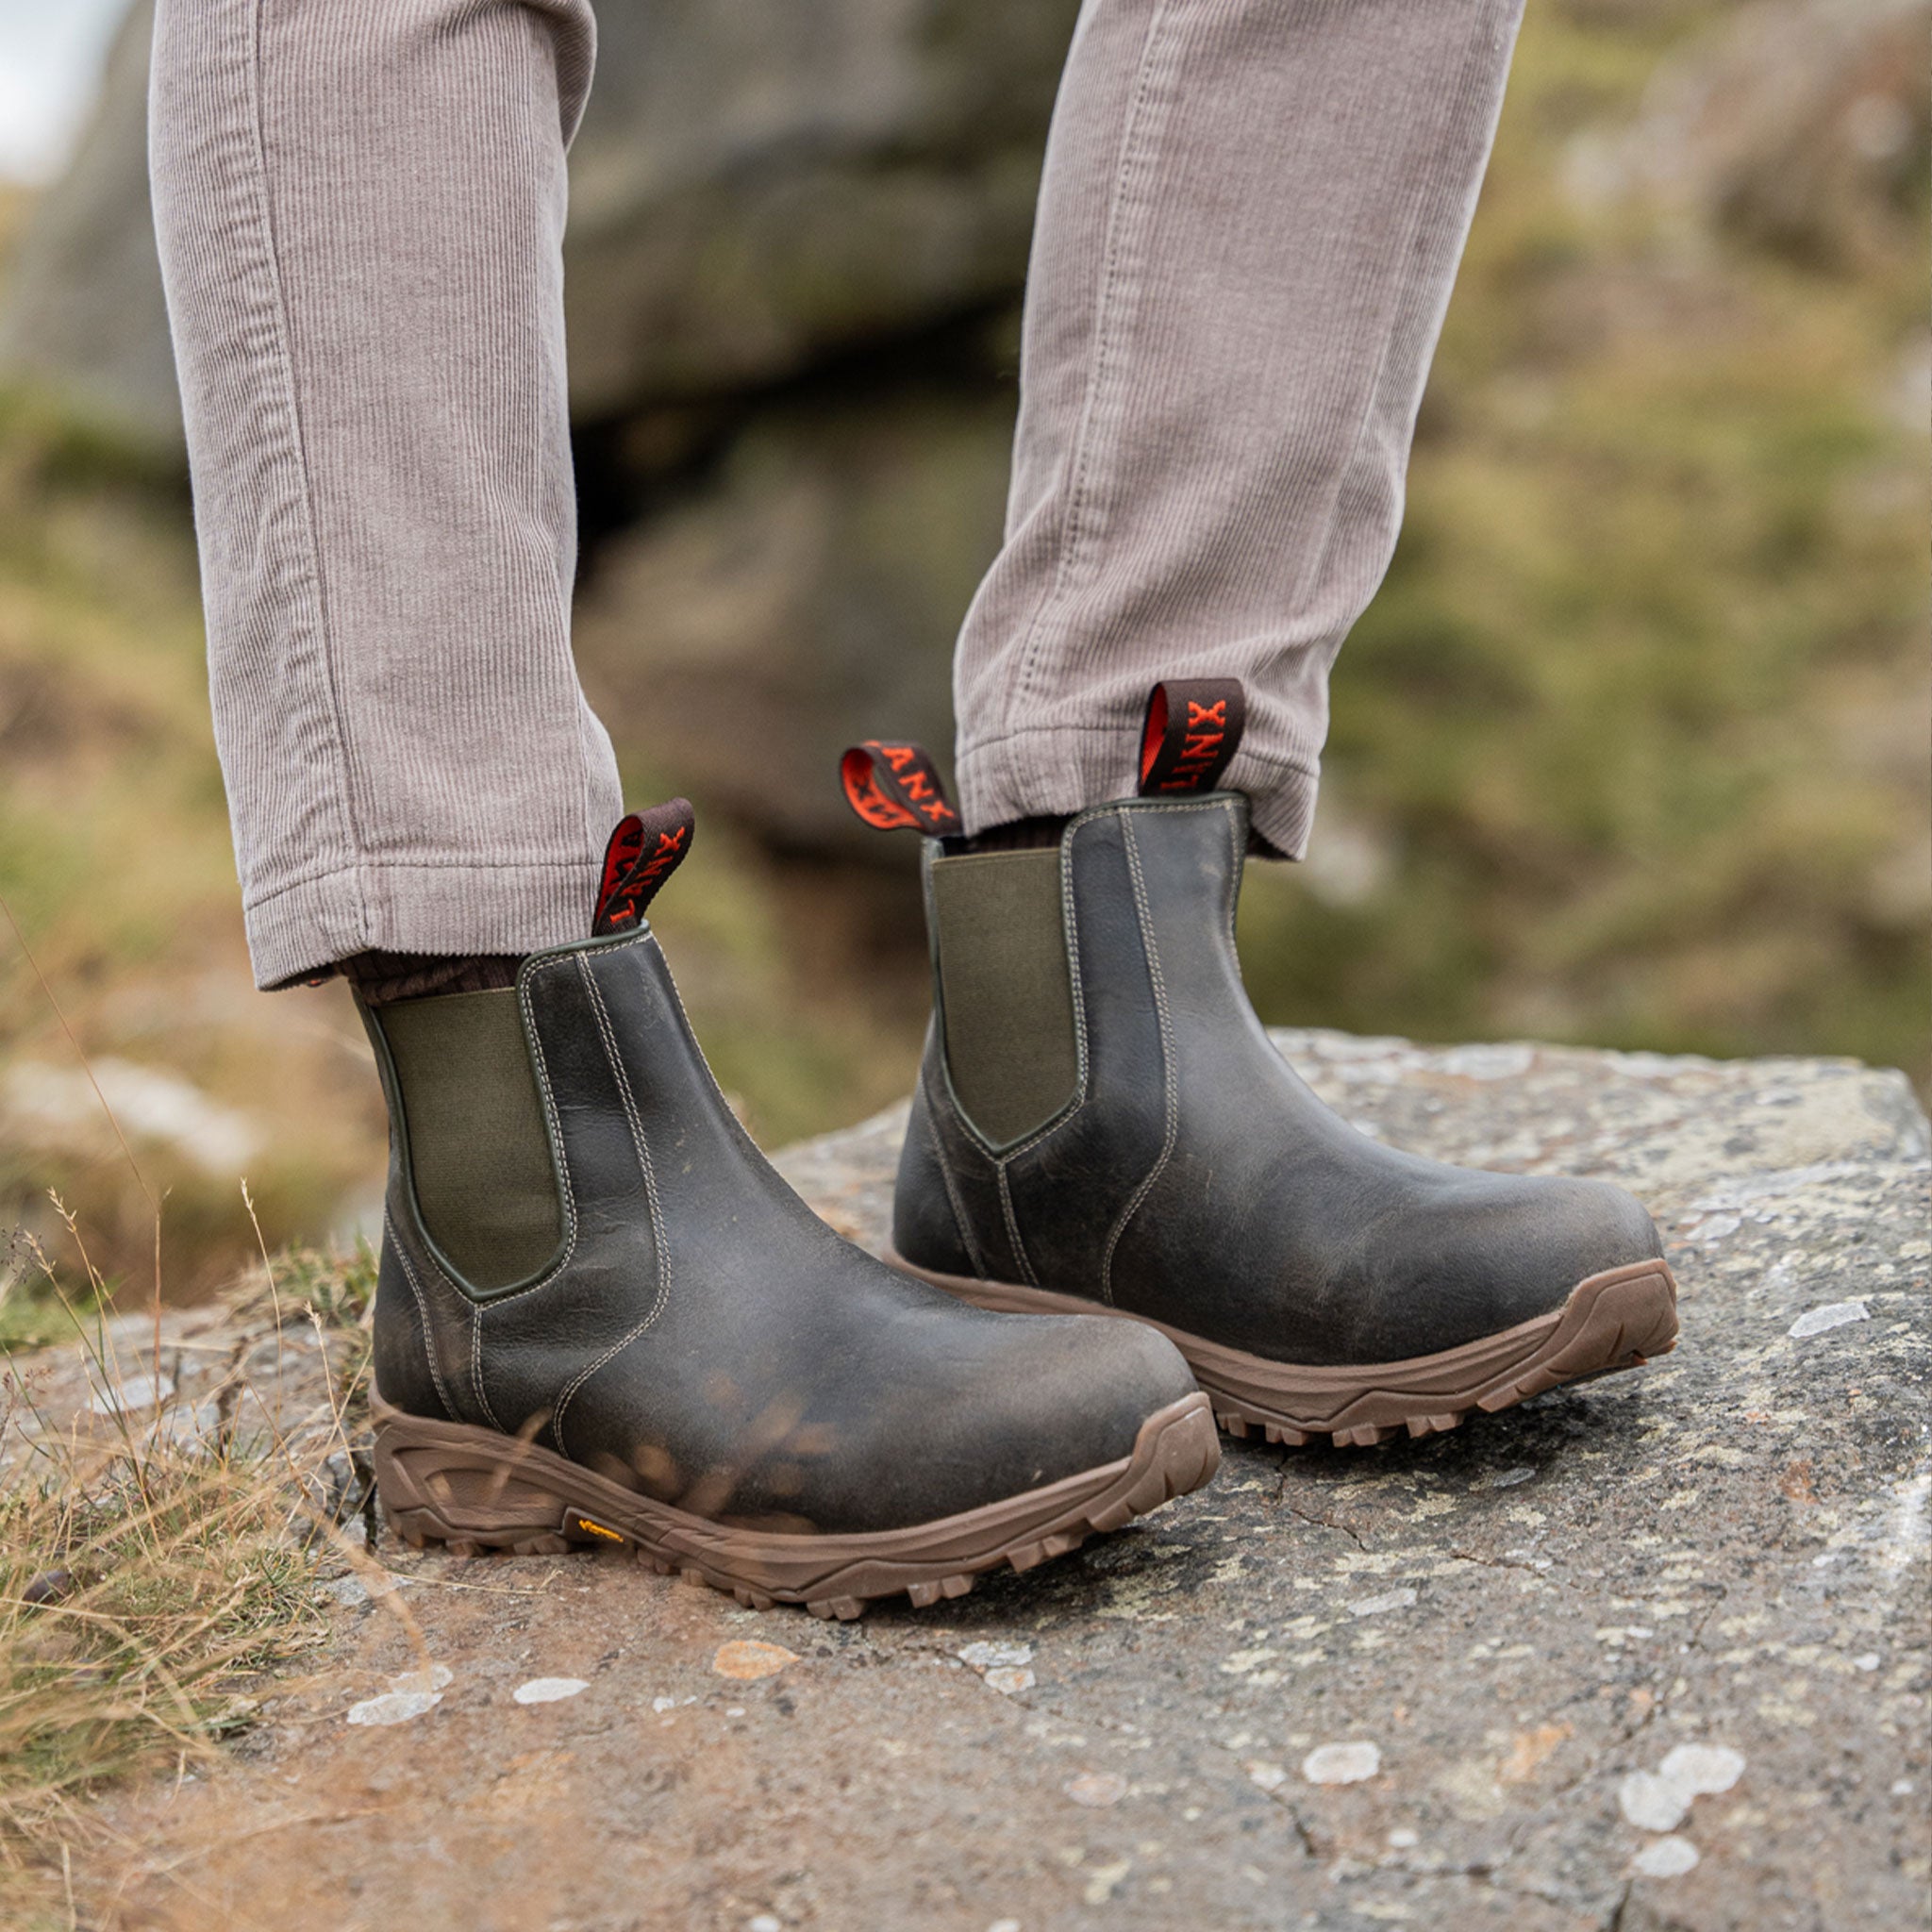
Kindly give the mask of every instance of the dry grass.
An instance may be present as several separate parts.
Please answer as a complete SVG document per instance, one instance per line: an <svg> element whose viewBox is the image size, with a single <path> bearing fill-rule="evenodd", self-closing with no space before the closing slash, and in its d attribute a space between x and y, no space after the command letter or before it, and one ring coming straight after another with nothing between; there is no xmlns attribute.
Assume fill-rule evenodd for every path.
<svg viewBox="0 0 1932 1932"><path fill-rule="evenodd" d="M361 1421L367 1374L366 1318L374 1267L366 1254L348 1263L302 1253L280 1257L233 1304L233 1328L250 1340L187 1406L147 1407L136 1383L159 1357L126 1345L127 1324L71 1316L82 1347L61 1351L70 1380L64 1404L46 1401L16 1360L6 1368L0 1419L0 1924L75 1925L75 1873L102 1832L88 1801L118 1779L185 1773L249 1722L265 1687L325 1635L318 1566L336 1557L370 1563L339 1526L366 1498L351 1441ZM276 1414L277 1354L303 1330L322 1342L298 1413ZM97 1404L76 1400L72 1368L81 1354ZM40 1256L42 1290L60 1292L53 1268Z"/></svg>

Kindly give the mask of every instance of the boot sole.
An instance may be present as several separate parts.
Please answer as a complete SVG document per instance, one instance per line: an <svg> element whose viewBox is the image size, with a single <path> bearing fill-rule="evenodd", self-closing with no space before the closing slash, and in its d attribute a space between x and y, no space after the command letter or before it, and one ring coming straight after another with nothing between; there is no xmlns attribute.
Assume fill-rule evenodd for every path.
<svg viewBox="0 0 1932 1932"><path fill-rule="evenodd" d="M1675 1347L1678 1333L1675 1279L1662 1259L1637 1262L1589 1276L1552 1312L1441 1353L1387 1362L1332 1367L1287 1363L1221 1345L1157 1321L1080 1298L1016 1285L945 1274L913 1266L888 1250L885 1257L894 1266L977 1306L997 1311L1103 1313L1145 1322L1174 1341L1193 1369L1223 1429L1240 1439L1258 1429L1269 1441L1299 1446L1324 1437L1339 1446L1369 1446L1397 1436L1423 1437L1455 1428L1474 1411L1499 1411L1559 1385L1635 1367Z"/></svg>
<svg viewBox="0 0 1932 1932"><path fill-rule="evenodd" d="M1196 1391L1157 1411L1142 1424L1129 1457L977 1508L897 1530L844 1535L782 1534L735 1527L651 1500L543 1448L482 1427L415 1417L377 1404L374 1465L384 1516L401 1539L416 1548L438 1542L466 1557L501 1549L529 1556L623 1545L658 1570L729 1592L747 1608L799 1604L820 1618L854 1619L871 1600L904 1593L917 1608L968 1593L979 1574L1002 1565L1023 1573L1201 1486L1215 1473L1222 1454L1208 1398Z"/></svg>

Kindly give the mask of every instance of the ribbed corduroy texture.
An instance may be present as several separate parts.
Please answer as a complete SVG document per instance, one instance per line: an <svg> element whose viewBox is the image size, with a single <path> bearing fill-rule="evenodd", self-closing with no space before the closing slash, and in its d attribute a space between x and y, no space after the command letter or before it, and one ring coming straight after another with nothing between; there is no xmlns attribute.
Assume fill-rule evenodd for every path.
<svg viewBox="0 0 1932 1932"><path fill-rule="evenodd" d="M602 840L621 808L613 757L576 684L567 629L575 548L560 288L566 148L590 82L594 33L588 0L160 0L150 120L155 201L195 480L215 715L258 981L281 984L358 951L514 955L586 932ZM968 827L1072 810L1132 791L1136 728L1149 684L1163 675L1238 675L1249 686L1249 734L1226 781L1251 794L1258 834L1291 854L1307 840L1332 658L1389 562L1416 407L1491 138L1521 0L1087 0L1053 123L1028 289L1021 415L1006 542L966 620L956 670L960 781Z"/></svg>
<svg viewBox="0 0 1932 1932"><path fill-rule="evenodd" d="M577 688L567 628L575 544L561 307L564 150L588 87L594 38L584 0L483 7L471 0L163 0L158 14L150 133L155 202L193 470L215 716L258 982L271 986L360 950L512 954L588 934L602 842L622 808L610 744Z"/></svg>
<svg viewBox="0 0 1932 1932"><path fill-rule="evenodd" d="M1247 734L1224 783L1250 794L1257 835L1295 857L1307 844L1335 652L1385 574L1396 537L1414 418L1492 139L1522 0L1087 0L1053 122L1030 266L1021 370L1021 408L1005 543L967 617L955 667L959 782L967 827L1074 809L1134 791L1138 726L1151 681L1163 676L1238 675L1248 689Z"/></svg>

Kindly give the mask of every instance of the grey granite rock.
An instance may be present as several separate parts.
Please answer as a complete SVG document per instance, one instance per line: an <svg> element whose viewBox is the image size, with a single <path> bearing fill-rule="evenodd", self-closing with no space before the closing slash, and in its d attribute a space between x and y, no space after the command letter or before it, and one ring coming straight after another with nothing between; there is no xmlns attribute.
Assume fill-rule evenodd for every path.
<svg viewBox="0 0 1932 1932"><path fill-rule="evenodd" d="M1753 1926L1923 1924L1929 1877L1926 1666L1928 1125L1903 1076L1834 1060L1710 1061L1510 1044L1447 1048L1305 1031L1276 1037L1324 1099L1379 1139L1471 1164L1606 1175L1637 1188L1658 1214L1683 1287L1681 1347L1644 1371L1552 1395L1434 1441L1371 1452L1267 1452L1232 1444L1219 1483L1060 1570L973 1601L972 1634L1031 1636L1042 1733L1105 1734L1095 1760L1130 1767L1136 1795L1118 1814L1161 1818L1186 1842L1143 1858L1125 1825L1074 1872L1129 1859L1113 1895L1127 1923L1165 1924L1148 1883L1164 1873L1209 1923ZM841 1226L870 1242L885 1230L899 1120L891 1115L793 1153L786 1171ZM1685 1744L1740 1753L1736 1785L1681 1805L1695 1870L1652 1877L1690 1855L1642 1826L1644 1784ZM1378 1771L1348 1787L1311 1784L1304 1765L1320 1746L1374 1743ZM1173 1818L1176 1800L1246 1776L1253 1792L1219 1825Z"/></svg>
<svg viewBox="0 0 1932 1932"><path fill-rule="evenodd" d="M119 1803L130 1864L99 1881L202 1915L242 1901L285 1928L328 1925L346 1896L372 1925L407 1907L422 1928L480 1924L502 1897L541 1900L545 1926L829 1926L1344 1928L1375 1924L1543 1932L1922 1926L1932 1871L1927 1728L1927 1124L1901 1077L1837 1060L1709 1061L1511 1045L1443 1048L1302 1032L1278 1037L1313 1085L1371 1133L1458 1160L1616 1176L1654 1203L1682 1282L1683 1341L1674 1356L1419 1442L1341 1452L1233 1444L1210 1487L1083 1551L924 1612L884 1604L849 1627L750 1612L615 1558L468 1562L378 1542L375 1554L408 1589L407 1617L379 1572L328 1587L340 1635L328 1667L270 1702L245 1755L202 1783ZM871 1243L886 1230L899 1113L790 1151L781 1165L836 1225ZM428 1659L452 1674L420 1717L377 1733L342 1723L347 1709ZM535 1715L511 1694L532 1677L582 1679L585 1690Z"/></svg>

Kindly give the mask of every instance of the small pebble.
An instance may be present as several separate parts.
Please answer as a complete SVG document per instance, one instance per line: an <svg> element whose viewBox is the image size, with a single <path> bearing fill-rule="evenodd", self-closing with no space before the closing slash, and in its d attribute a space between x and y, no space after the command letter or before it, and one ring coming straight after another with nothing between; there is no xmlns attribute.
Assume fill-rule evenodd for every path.
<svg viewBox="0 0 1932 1932"><path fill-rule="evenodd" d="M1074 1802L1085 1807L1098 1808L1115 1806L1127 1794L1128 1781L1118 1774L1084 1772L1069 1779L1063 1787L1066 1795Z"/></svg>
<svg viewBox="0 0 1932 1932"><path fill-rule="evenodd" d="M1271 1762L1252 1761L1245 1768L1251 1782L1263 1790L1271 1792L1281 1787L1287 1780L1288 1774L1284 1767Z"/></svg>
<svg viewBox="0 0 1932 1932"><path fill-rule="evenodd" d="M1386 1841L1391 1849L1406 1850L1415 1848L1420 1842L1419 1834L1410 1828L1395 1828L1388 1833Z"/></svg>
<svg viewBox="0 0 1932 1932"><path fill-rule="evenodd" d="M774 1674L798 1659L796 1654L780 1646L754 1640L735 1640L723 1644L714 1656L711 1667L715 1673L729 1679L749 1681Z"/></svg>
<svg viewBox="0 0 1932 1932"><path fill-rule="evenodd" d="M1036 1682L1035 1673L1029 1668L1022 1666L997 1666L984 1671L983 1681L991 1689L1002 1694L1011 1696L1035 1688Z"/></svg>
<svg viewBox="0 0 1932 1932"><path fill-rule="evenodd" d="M748 1922L747 1932L782 1932L781 1922L774 1915L767 1913L757 1914Z"/></svg>
<svg viewBox="0 0 1932 1932"><path fill-rule="evenodd" d="M1619 1806L1627 1822L1642 1829L1659 1833L1672 1832L1689 1811L1693 1792L1674 1779L1641 1770L1624 1775L1618 1789Z"/></svg>
<svg viewBox="0 0 1932 1932"><path fill-rule="evenodd" d="M1862 1300L1848 1300L1811 1309L1799 1316L1787 1332L1791 1339L1804 1339L1846 1324L1869 1320L1869 1310Z"/></svg>
<svg viewBox="0 0 1932 1932"><path fill-rule="evenodd" d="M520 1705L530 1706L562 1701L576 1696L588 1688L588 1681L566 1677L540 1677L524 1682L512 1692L513 1700Z"/></svg>
<svg viewBox="0 0 1932 1932"><path fill-rule="evenodd" d="M956 1654L960 1661L974 1669L983 1671L997 1668L1019 1668L1030 1664L1035 1657L1031 1646L1024 1642L978 1641L965 1646Z"/></svg>
<svg viewBox="0 0 1932 1932"><path fill-rule="evenodd" d="M1381 1768L1380 1749L1371 1741L1352 1741L1325 1744L1318 1747L1306 1756L1301 1768L1304 1778L1312 1785L1338 1785L1364 1781L1376 1775Z"/></svg>
<svg viewBox="0 0 1932 1932"><path fill-rule="evenodd" d="M1672 1877L1690 1872L1700 1862L1700 1855L1692 1842L1680 1836L1670 1835L1659 1838L1643 1847L1632 1860L1632 1868L1644 1875L1655 1877Z"/></svg>
<svg viewBox="0 0 1932 1932"><path fill-rule="evenodd" d="M1351 1615L1358 1619L1371 1617L1414 1606L1418 1600L1418 1591L1412 1587L1403 1587L1384 1593L1357 1600L1347 1606Z"/></svg>
<svg viewBox="0 0 1932 1932"><path fill-rule="evenodd" d="M1665 1757L1659 1769L1663 1778L1693 1796L1721 1793L1733 1788L1746 1765L1742 1755L1726 1746L1690 1743L1676 1746Z"/></svg>
<svg viewBox="0 0 1932 1932"><path fill-rule="evenodd" d="M430 1691L391 1691L354 1704L346 1714L346 1721L350 1725L377 1726L399 1724L424 1715L441 1702L441 1693Z"/></svg>

